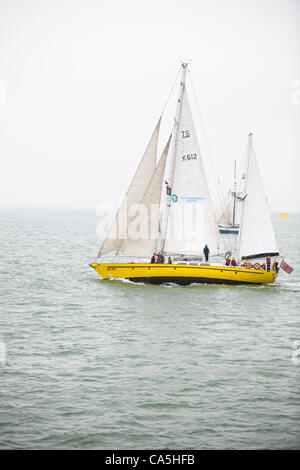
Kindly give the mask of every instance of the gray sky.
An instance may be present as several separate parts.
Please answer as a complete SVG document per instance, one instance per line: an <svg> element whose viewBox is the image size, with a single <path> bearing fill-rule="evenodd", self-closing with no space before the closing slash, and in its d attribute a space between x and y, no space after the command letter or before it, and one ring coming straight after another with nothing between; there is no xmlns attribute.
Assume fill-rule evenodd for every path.
<svg viewBox="0 0 300 470"><path fill-rule="evenodd" d="M192 60L190 68L209 145L216 169L225 189L231 182L234 159L240 160L244 155L249 130L254 133L256 152L271 209L282 211L300 211L299 185L300 111L300 6L299 0L136 0L0 0L0 206L20 206L97 208L100 203L117 202L125 192L145 148L174 81L182 60ZM209 154L205 142L199 141L207 164Z"/></svg>

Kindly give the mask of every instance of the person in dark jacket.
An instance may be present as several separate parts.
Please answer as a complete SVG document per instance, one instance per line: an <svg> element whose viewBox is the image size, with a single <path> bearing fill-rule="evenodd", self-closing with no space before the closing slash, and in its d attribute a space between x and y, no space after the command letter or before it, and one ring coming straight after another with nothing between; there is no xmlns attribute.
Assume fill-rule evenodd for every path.
<svg viewBox="0 0 300 470"><path fill-rule="evenodd" d="M162 264L164 264L165 260L164 255L161 253L159 253L157 259L157 263Z"/></svg>
<svg viewBox="0 0 300 470"><path fill-rule="evenodd" d="M207 262L209 258L209 255L210 251L207 245L206 244L203 250L203 252L205 256L205 261Z"/></svg>
<svg viewBox="0 0 300 470"><path fill-rule="evenodd" d="M151 258L151 262L152 264L155 263L156 259L155 258L155 254L153 254Z"/></svg>

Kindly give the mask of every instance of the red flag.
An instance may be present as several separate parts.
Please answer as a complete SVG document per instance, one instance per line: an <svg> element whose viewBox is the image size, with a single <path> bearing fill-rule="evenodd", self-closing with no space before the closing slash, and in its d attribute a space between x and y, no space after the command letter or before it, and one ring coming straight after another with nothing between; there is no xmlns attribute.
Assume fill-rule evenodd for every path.
<svg viewBox="0 0 300 470"><path fill-rule="evenodd" d="M282 261L280 265L280 269L281 267L286 273L290 274L292 273L294 269L290 266L283 260Z"/></svg>

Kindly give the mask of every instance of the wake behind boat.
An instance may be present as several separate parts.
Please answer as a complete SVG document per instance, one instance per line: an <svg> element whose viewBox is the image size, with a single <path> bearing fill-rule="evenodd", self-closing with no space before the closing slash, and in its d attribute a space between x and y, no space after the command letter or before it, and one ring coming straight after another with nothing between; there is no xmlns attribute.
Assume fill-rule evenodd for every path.
<svg viewBox="0 0 300 470"><path fill-rule="evenodd" d="M129 188L98 254L98 259L91 265L103 279L116 278L128 279L133 281L158 284L172 282L183 285L194 283L253 284L271 283L277 278L279 253L252 143L252 134L249 135L244 193L240 197L241 214L237 250L237 262L232 265L224 265L225 249L220 234L205 172L188 97L186 85L187 64L183 62L182 67L176 113L172 133L167 142L157 165L156 164L157 148L162 115L159 120ZM120 256L143 260L152 258L152 262L119 262ZM117 253L114 262L103 262L103 256L111 252ZM154 252L160 255L159 262L155 262ZM268 259L265 266L260 264L261 259ZM243 259L244 266L238 266ZM169 263L160 262L165 258ZM205 246L209 248L209 258Z"/></svg>

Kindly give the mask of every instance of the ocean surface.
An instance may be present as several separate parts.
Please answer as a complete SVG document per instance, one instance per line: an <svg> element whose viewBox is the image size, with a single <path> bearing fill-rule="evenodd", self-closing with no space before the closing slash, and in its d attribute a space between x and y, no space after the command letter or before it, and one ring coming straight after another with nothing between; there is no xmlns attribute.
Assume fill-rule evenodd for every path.
<svg viewBox="0 0 300 470"><path fill-rule="evenodd" d="M142 285L117 280L103 281L89 265L99 248L96 234L97 218L93 211L1 210L0 245L1 249L0 268L1 309L0 316L0 449L300 449L300 246L300 214L291 214L285 220L274 214L273 219L280 249L286 260L295 270L291 275L281 272L275 284L260 286L191 285L186 287Z"/></svg>

